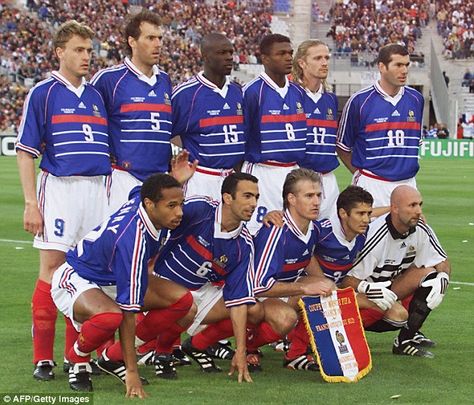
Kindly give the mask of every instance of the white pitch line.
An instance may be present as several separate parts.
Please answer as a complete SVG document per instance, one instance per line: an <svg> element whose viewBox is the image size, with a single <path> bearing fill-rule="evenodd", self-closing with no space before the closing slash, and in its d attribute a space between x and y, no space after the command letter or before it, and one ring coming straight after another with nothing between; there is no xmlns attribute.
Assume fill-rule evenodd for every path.
<svg viewBox="0 0 474 405"><path fill-rule="evenodd" d="M22 244L26 244L31 245L34 243L31 241L19 240L1 239L0 238L0 243L7 243Z"/></svg>
<svg viewBox="0 0 474 405"><path fill-rule="evenodd" d="M470 282L464 282L454 281L450 281L450 285L451 284L461 285L474 286L474 283Z"/></svg>

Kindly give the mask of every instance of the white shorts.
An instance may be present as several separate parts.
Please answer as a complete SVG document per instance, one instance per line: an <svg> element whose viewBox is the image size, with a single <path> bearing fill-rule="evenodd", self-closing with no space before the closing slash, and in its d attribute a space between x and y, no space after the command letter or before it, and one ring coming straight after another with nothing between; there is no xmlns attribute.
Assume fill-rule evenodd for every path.
<svg viewBox="0 0 474 405"><path fill-rule="evenodd" d="M192 336L198 333L205 328L205 325L200 325L206 316L215 305L223 296L222 291L223 287L214 285L209 283L203 286L199 289L191 292L192 293L194 302L197 306L197 313L192 325L188 328L187 333Z"/></svg>
<svg viewBox="0 0 474 405"><path fill-rule="evenodd" d="M333 171L328 173L321 175L322 183L322 199L320 209L319 219L325 219L330 217L336 214L337 210L337 206L336 205L339 194L339 190L337 180L335 175Z"/></svg>
<svg viewBox="0 0 474 405"><path fill-rule="evenodd" d="M109 216L116 212L121 206L129 200L129 194L132 189L137 186L141 186L142 182L138 179L126 171L117 169L112 169L112 172L110 180L110 187L108 193L108 204L107 215Z"/></svg>
<svg viewBox="0 0 474 405"><path fill-rule="evenodd" d="M81 324L74 319L74 313L73 309L75 302L80 295L86 291L95 288L100 289L108 296L115 301L116 297L116 286L99 286L93 282L85 279L78 275L72 267L66 262L55 271L52 278L51 289L51 296L56 306L64 315L70 319L74 327L79 332L81 328Z"/></svg>
<svg viewBox="0 0 474 405"><path fill-rule="evenodd" d="M222 200L221 191L222 183L226 177L235 171L232 169L215 169L198 166L194 174L187 182L184 187L185 198L197 195L205 195L210 197L215 200L220 201Z"/></svg>
<svg viewBox="0 0 474 405"><path fill-rule="evenodd" d="M364 170L364 173L358 170L354 173L351 184L359 186L370 192L374 200L373 207L383 207L390 206L390 197L392 192L397 186L404 185L410 186L416 189L416 182L415 177L399 181L390 181L382 180L372 177L373 174Z"/></svg>
<svg viewBox="0 0 474 405"><path fill-rule="evenodd" d="M262 221L267 212L274 210L283 210L283 200L282 193L283 187L287 174L293 170L300 167L296 164L287 165L283 164L282 166L263 163L254 163L244 162L241 171L253 175L259 179L258 185L260 197L258 201L258 206L249 222L247 223L247 227L254 236L262 225Z"/></svg>
<svg viewBox="0 0 474 405"><path fill-rule="evenodd" d="M35 236L33 246L40 249L61 251L66 252L73 248L85 235L104 220L106 211L106 202L105 176L95 176L91 177L81 176L74 176L58 177L43 171L39 173L37 186L39 207L43 217L44 223L43 236Z"/></svg>

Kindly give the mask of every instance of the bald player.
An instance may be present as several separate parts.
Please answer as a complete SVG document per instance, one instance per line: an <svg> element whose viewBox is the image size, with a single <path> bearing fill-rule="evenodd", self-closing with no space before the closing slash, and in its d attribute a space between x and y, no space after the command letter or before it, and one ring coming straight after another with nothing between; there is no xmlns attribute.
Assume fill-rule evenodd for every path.
<svg viewBox="0 0 474 405"><path fill-rule="evenodd" d="M370 225L367 241L352 269L343 281L343 286L350 286L360 293L364 293L367 297L383 310L391 308L397 300L402 300L413 295L408 310L409 314L407 322L395 339L392 352L395 354L422 357L435 357L422 346L433 346L434 342L418 332L428 316L442 301L447 290L451 271L447 256L432 229L420 219L422 214L422 196L415 188L405 185L395 187L391 195L389 213L380 217Z"/></svg>
<svg viewBox="0 0 474 405"><path fill-rule="evenodd" d="M207 195L220 202L221 197L221 188L224 178L234 172L233 168L243 160L245 143L243 129L242 91L238 84L229 79L233 64L233 47L230 41L222 34L212 33L205 36L201 43L201 53L204 65L203 71L174 89L172 96L173 120L172 137L179 136L183 145L190 153L191 160L198 159L199 164L194 175L185 186L185 192L187 197L195 195Z"/></svg>

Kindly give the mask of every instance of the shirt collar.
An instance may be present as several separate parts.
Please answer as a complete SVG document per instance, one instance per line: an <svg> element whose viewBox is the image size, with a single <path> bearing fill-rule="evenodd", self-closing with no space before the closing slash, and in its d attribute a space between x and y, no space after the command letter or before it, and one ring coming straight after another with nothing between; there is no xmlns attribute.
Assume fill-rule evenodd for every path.
<svg viewBox="0 0 474 405"><path fill-rule="evenodd" d="M400 100L402 97L404 93L405 88L406 87L402 86L399 91L395 96L391 96L383 90L379 83L379 81L376 81L375 86L376 91L387 101L393 105L395 106Z"/></svg>
<svg viewBox="0 0 474 405"><path fill-rule="evenodd" d="M154 74L150 77L149 77L142 73L133 63L130 58L126 57L124 61L125 66L134 74L136 75L138 79L143 81L151 86L155 85L160 74L160 71L157 65L153 65L152 69Z"/></svg>
<svg viewBox="0 0 474 405"><path fill-rule="evenodd" d="M263 80L283 98L285 97L288 91L289 87L289 83L290 83L287 77L285 75L285 83L284 87L279 87L270 77L266 72L261 72L260 76Z"/></svg>
<svg viewBox="0 0 474 405"><path fill-rule="evenodd" d="M310 97L313 101L315 103L317 103L320 99L322 96L324 92L324 87L322 83L321 83L319 88L316 92L312 92L312 91L306 88L304 88L305 91L309 98Z"/></svg>
<svg viewBox="0 0 474 405"><path fill-rule="evenodd" d="M222 218L222 201L218 206L215 212L214 231L214 237L222 239L230 239L235 238L240 234L244 224L245 223L241 221L240 225L234 230L229 232L223 231L221 230Z"/></svg>
<svg viewBox="0 0 474 405"><path fill-rule="evenodd" d="M286 209L284 213L284 221L287 225L290 230L302 241L305 243L309 243L314 227L314 225L312 221L310 221L306 234L303 233L297 226L288 209Z"/></svg>
<svg viewBox="0 0 474 405"><path fill-rule="evenodd" d="M350 250L354 247L357 238L357 234L351 241L346 240L346 235L339 217L336 215L334 215L329 218L331 223L333 232L335 236L339 242Z"/></svg>
<svg viewBox="0 0 474 405"><path fill-rule="evenodd" d="M156 229L156 228L151 221L142 203L141 202L138 210L138 214L142 220L145 226L145 228L147 232L154 240L158 241L160 237L160 231Z"/></svg>
<svg viewBox="0 0 474 405"><path fill-rule="evenodd" d="M62 75L57 71L53 71L52 74L53 77L64 85L66 88L74 93L80 98L85 88L86 83L88 82L86 80L83 76L79 87L76 87L68 80Z"/></svg>
<svg viewBox="0 0 474 405"><path fill-rule="evenodd" d="M228 90L229 85L231 81L229 76L226 76L225 85L221 88L220 88L215 84L206 78L203 71L200 71L196 76L198 81L202 82L201 83L215 92L219 94L224 98L226 97Z"/></svg>
<svg viewBox="0 0 474 405"><path fill-rule="evenodd" d="M388 229L393 239L406 239L408 236L416 231L416 226L409 229L406 233L402 234L397 231L392 222L390 213L389 215L388 213L385 219L388 227Z"/></svg>

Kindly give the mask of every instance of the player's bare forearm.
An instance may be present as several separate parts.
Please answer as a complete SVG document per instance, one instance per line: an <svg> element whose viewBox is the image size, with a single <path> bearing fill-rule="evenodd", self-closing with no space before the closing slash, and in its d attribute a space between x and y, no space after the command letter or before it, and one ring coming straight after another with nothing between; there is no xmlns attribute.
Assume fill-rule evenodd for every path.
<svg viewBox="0 0 474 405"><path fill-rule="evenodd" d="M451 268L450 263L448 259L446 259L446 260L434 266L438 273L439 272L444 272L448 274L450 277L451 273Z"/></svg>
<svg viewBox="0 0 474 405"><path fill-rule="evenodd" d="M24 151L18 150L17 155L17 161L20 179L23 191L25 204L24 215L24 229L28 232L34 235L38 234L41 235L43 231L43 219L38 206L36 191L36 173L33 155L30 154Z"/></svg>
<svg viewBox="0 0 474 405"><path fill-rule="evenodd" d="M268 290L256 295L260 297L289 297L305 295L322 295L327 297L335 287L334 283L326 277L304 277L297 282L277 282Z"/></svg>
<svg viewBox="0 0 474 405"><path fill-rule="evenodd" d="M342 282L342 287L352 287L356 292L358 287L361 280L352 276L345 276Z"/></svg>
<svg viewBox="0 0 474 405"><path fill-rule="evenodd" d="M237 306L231 307L230 312L230 317L232 321L234 335L236 343L236 348L234 356L232 360L231 367L229 375L233 375L236 370L238 373L238 382L246 381L247 382L252 382L247 366L246 355L246 339L247 317L247 305L241 305Z"/></svg>
<svg viewBox="0 0 474 405"><path fill-rule="evenodd" d="M345 151L338 147L336 147L336 152L340 159L343 163L349 170L352 174L353 173L357 170L354 166L353 167L351 162L352 158L352 152L349 152Z"/></svg>
<svg viewBox="0 0 474 405"><path fill-rule="evenodd" d="M306 273L311 276L320 277L325 277L324 273L320 267L315 256L312 256L310 262L306 268Z"/></svg>
<svg viewBox="0 0 474 405"><path fill-rule="evenodd" d="M146 394L142 387L138 372L138 368L135 350L135 313L123 311L123 319L119 329L120 339L123 357L126 369L126 397L134 397L145 398Z"/></svg>

